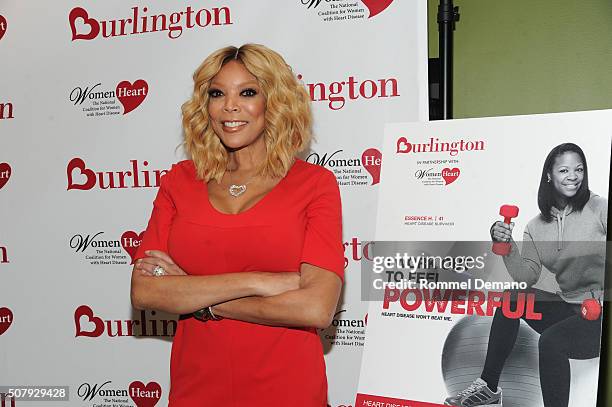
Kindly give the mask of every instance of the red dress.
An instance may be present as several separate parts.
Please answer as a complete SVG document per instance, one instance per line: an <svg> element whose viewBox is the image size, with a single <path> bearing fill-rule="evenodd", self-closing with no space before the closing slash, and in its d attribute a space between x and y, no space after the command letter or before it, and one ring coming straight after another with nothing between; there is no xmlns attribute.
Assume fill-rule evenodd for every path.
<svg viewBox="0 0 612 407"><path fill-rule="evenodd" d="M255 271L298 271L302 262L324 268L343 278L344 262L341 234L341 208L339 191L334 174L324 168L297 160L283 179L252 208L235 215L221 213L211 205L205 183L196 179L195 165L190 161L179 162L163 177L151 217L136 258L145 257L144 251L153 249L167 252L184 271L192 275L203 275ZM204 322L188 317L179 321L172 348L170 374L171 383L169 406L176 407L220 406L226 407L285 406L325 407L327 399L327 383L321 342L314 328L295 328L273 327L228 319Z"/></svg>

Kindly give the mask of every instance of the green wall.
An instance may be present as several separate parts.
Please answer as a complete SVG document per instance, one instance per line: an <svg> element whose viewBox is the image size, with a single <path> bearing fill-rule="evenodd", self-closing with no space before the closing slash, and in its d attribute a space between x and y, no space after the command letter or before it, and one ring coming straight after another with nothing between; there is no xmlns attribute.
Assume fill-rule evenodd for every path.
<svg viewBox="0 0 612 407"><path fill-rule="evenodd" d="M455 118L587 110L612 108L612 0L455 0L460 9L461 18L455 31L454 114ZM429 0L430 42L430 57L437 57L438 53L436 16L438 0Z"/></svg>
<svg viewBox="0 0 612 407"><path fill-rule="evenodd" d="M612 0L454 0L461 16L455 32L454 45L454 118L461 118L587 110L612 108ZM429 56L438 58L438 35L436 19L438 0L429 0ZM602 383L607 389L607 399L601 406L612 406L612 383ZM612 372L612 358L608 359L608 369ZM608 312L608 318L612 323L612 312Z"/></svg>

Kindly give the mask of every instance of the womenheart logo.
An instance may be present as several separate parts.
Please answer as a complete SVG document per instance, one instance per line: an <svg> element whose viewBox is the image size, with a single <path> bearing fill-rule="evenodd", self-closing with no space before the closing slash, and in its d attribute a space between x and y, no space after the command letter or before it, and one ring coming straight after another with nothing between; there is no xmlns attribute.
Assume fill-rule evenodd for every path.
<svg viewBox="0 0 612 407"><path fill-rule="evenodd" d="M362 153L361 161L363 166L368 172L372 177L372 185L378 184L380 181L380 173L381 167L382 155L380 151L374 148L369 148Z"/></svg>
<svg viewBox="0 0 612 407"><path fill-rule="evenodd" d="M129 394L132 399L137 407L153 407L157 404L161 397L162 390L160 385L155 382L150 382L146 385L140 381L133 381L129 386Z"/></svg>
<svg viewBox="0 0 612 407"><path fill-rule="evenodd" d="M13 314L11 310L5 307L1 307L3 308L0 308L0 335L1 335L7 331L11 325L13 320Z"/></svg>
<svg viewBox="0 0 612 407"><path fill-rule="evenodd" d="M139 234L133 231L127 231L122 234L121 239L121 244L123 248L130 256L131 260L131 264L133 264L135 259L134 258L139 247L141 243L145 232L144 231Z"/></svg>
<svg viewBox="0 0 612 407"><path fill-rule="evenodd" d="M448 185L455 181L459 176L460 174L460 169L455 167L456 168L443 168L442 171L442 176L445 181L445 185Z"/></svg>
<svg viewBox="0 0 612 407"><path fill-rule="evenodd" d="M0 40L2 39L5 34L7 30L7 21L5 17L1 15L0 16Z"/></svg>
<svg viewBox="0 0 612 407"><path fill-rule="evenodd" d="M124 108L124 115L136 109L145 99L148 93L148 85L145 80L139 79L134 82L133 84L128 81L123 81L118 84L116 88L116 94L118 99Z"/></svg>
<svg viewBox="0 0 612 407"><path fill-rule="evenodd" d="M368 9L370 13L368 18L371 18L379 14L387 8L394 0L361 0Z"/></svg>
<svg viewBox="0 0 612 407"><path fill-rule="evenodd" d="M0 163L0 189L2 189L10 179L12 173L10 165L7 163Z"/></svg>

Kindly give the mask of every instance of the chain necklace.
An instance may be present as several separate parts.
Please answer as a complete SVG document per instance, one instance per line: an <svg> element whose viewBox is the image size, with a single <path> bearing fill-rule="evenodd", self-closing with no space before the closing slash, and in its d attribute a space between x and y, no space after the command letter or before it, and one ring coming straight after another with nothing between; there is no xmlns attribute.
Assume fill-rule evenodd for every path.
<svg viewBox="0 0 612 407"><path fill-rule="evenodd" d="M248 185L258 177L258 175L257 174L250 178L249 180L242 184L234 184L233 181L233 177L232 175L233 171L228 169L230 180L230 185L228 189L229 194L233 197L236 198L240 196L245 193L247 189L247 185Z"/></svg>

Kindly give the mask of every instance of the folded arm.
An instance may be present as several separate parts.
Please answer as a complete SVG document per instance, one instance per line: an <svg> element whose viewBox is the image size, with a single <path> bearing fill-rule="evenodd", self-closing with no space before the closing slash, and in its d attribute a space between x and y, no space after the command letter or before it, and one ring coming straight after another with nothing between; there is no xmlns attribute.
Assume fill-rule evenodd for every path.
<svg viewBox="0 0 612 407"><path fill-rule="evenodd" d="M204 276L190 276L177 266L167 254L157 251L150 251L151 257L144 258L137 261L132 272L131 287L131 300L135 309L152 309L171 313L186 314L214 304L248 296L275 295L290 290L298 288L300 279L298 273L292 272L254 272L221 274ZM157 266L162 267L168 275L159 277L152 276L152 271Z"/></svg>
<svg viewBox="0 0 612 407"><path fill-rule="evenodd" d="M173 313L185 314L215 304L214 312L223 317L276 326L323 327L331 322L340 293L343 257L340 193L335 176L325 169L317 178L306 208L306 226L301 258L300 274L295 272L277 273L233 273L202 276L186 276L168 257L164 263L155 263L165 269L170 275L158 277L150 276L152 264L145 265L150 269L143 271L138 264L132 273L132 285L131 294L134 307L160 310ZM174 190L174 168L162 178L159 192L154 203L154 209L137 256L141 256L145 248L155 247L166 253L170 227L177 210L173 198L182 192Z"/></svg>
<svg viewBox="0 0 612 407"><path fill-rule="evenodd" d="M302 263L300 280L298 289L285 292L281 294L267 297L249 297L228 301L214 306L213 311L216 316L266 325L279 326L307 327L324 328L330 325L335 312L341 289L342 282L336 274L316 266L306 263Z"/></svg>

